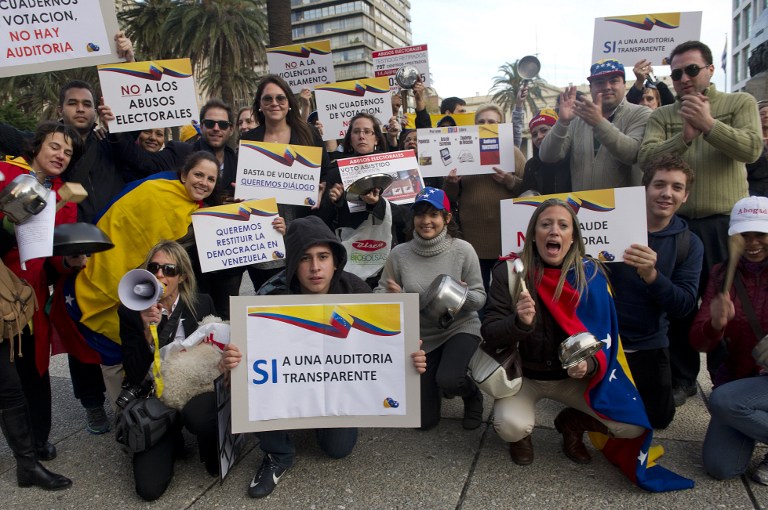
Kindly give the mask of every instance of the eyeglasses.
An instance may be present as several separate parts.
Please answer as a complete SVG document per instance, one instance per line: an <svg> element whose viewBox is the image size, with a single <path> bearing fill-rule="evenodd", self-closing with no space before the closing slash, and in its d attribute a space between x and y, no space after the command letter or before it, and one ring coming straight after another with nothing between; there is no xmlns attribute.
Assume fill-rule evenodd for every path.
<svg viewBox="0 0 768 510"><path fill-rule="evenodd" d="M684 71L687 76L692 78L696 77L702 69L709 67L709 65L705 66L699 66L695 64L691 64L681 69L672 70L670 75L673 81L679 81L682 77Z"/></svg>
<svg viewBox="0 0 768 510"><path fill-rule="evenodd" d="M282 105L287 103L288 99L285 95L281 95L273 96L269 95L265 95L261 97L261 103L267 105L272 103L276 100L278 104Z"/></svg>
<svg viewBox="0 0 768 510"><path fill-rule="evenodd" d="M180 274L180 268L175 264L160 264L155 262L151 262L147 264L147 270L154 275L158 274L158 270L162 269L163 275L168 277L172 277L176 276Z"/></svg>
<svg viewBox="0 0 768 510"><path fill-rule="evenodd" d="M351 135L358 136L362 134L366 136L371 136L375 134L375 131L371 129L367 128L364 128L360 129L354 129L351 131Z"/></svg>
<svg viewBox="0 0 768 510"><path fill-rule="evenodd" d="M203 126L208 129L212 129L218 124L219 128L223 130L227 130L232 126L231 122L223 120L204 119L202 122Z"/></svg>

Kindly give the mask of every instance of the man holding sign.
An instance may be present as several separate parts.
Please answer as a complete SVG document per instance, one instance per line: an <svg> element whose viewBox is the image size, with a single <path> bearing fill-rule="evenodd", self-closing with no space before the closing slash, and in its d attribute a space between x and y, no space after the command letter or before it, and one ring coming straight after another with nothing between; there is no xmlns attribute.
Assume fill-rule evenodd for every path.
<svg viewBox="0 0 768 510"><path fill-rule="evenodd" d="M345 249L328 227L317 217L312 216L294 220L289 226L285 237L286 249L286 269L271 279L258 291L259 295L316 294L344 294L371 293L370 288L359 278L343 270L347 260ZM283 474L293 465L295 457L295 447L287 430L258 432L261 448L265 453L261 466L251 482L248 491L249 496L256 498L266 497L271 494ZM319 447L332 458L343 458L351 453L357 441L357 428L328 428L316 430ZM426 356L423 350L412 354L414 366L420 374L426 370Z"/></svg>

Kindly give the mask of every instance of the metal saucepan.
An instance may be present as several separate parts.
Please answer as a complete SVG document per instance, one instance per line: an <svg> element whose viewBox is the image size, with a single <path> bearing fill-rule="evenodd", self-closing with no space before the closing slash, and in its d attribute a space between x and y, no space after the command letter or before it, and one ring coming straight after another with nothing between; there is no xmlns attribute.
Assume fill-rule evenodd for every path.
<svg viewBox="0 0 768 510"><path fill-rule="evenodd" d="M33 175L27 174L22 174L13 179L0 193L0 209L14 224L22 224L34 215L38 214L45 209L50 192L50 190L44 187Z"/></svg>
<svg viewBox="0 0 768 510"><path fill-rule="evenodd" d="M53 255L65 256L87 254L103 251L113 248L114 245L109 237L95 225L88 223L79 222L81 223L62 224L54 228Z"/></svg>
<svg viewBox="0 0 768 510"><path fill-rule="evenodd" d="M564 340L559 347L559 358L564 369L570 368L587 359L599 351L603 347L603 342L598 340L590 332L582 332L573 335Z"/></svg>
<svg viewBox="0 0 768 510"><path fill-rule="evenodd" d="M380 173L366 176L358 179L348 186L346 193L346 199L349 201L362 201L361 195L363 195L374 188L380 188L382 193L393 183L393 177L388 174Z"/></svg>
<svg viewBox="0 0 768 510"><path fill-rule="evenodd" d="M439 328L446 329L458 314L465 303L469 290L466 285L456 280L449 275L441 274L433 280L426 292L420 295L420 313L431 322L436 323Z"/></svg>
<svg viewBox="0 0 768 510"><path fill-rule="evenodd" d="M531 80L537 77L541 68L541 63L537 57L530 55L519 60L517 67L518 75L526 81Z"/></svg>
<svg viewBox="0 0 768 510"><path fill-rule="evenodd" d="M396 72L395 77L395 81L401 89L412 89L419 79L419 72L414 66L406 65L399 68Z"/></svg>

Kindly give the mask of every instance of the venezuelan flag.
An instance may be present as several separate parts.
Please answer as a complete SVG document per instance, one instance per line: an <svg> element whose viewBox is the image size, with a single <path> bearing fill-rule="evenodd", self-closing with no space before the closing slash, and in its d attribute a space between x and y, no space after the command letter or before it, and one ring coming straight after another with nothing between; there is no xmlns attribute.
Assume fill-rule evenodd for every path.
<svg viewBox="0 0 768 510"><path fill-rule="evenodd" d="M634 483L643 489L653 492L688 489L694 487L694 482L657 465L654 461L664 452L661 447L651 447L653 432L648 420L643 403L632 379L619 338L617 316L606 278L592 261L585 261L586 271L589 282L586 290L579 301L573 273L569 273L559 301L554 301L554 293L561 274L559 269L545 269L540 283L536 288L541 300L566 333L570 335L588 331L604 343L603 347L595 356L599 367L584 396L587 402L596 414L609 420L642 426L647 430L637 438L627 439L614 438L597 433L590 433L593 444Z"/></svg>
<svg viewBox="0 0 768 510"><path fill-rule="evenodd" d="M400 333L400 314L399 303L391 304L355 304L333 305L307 305L260 307L249 308L248 315L277 321L337 338L347 338L352 328L375 336L392 336Z"/></svg>

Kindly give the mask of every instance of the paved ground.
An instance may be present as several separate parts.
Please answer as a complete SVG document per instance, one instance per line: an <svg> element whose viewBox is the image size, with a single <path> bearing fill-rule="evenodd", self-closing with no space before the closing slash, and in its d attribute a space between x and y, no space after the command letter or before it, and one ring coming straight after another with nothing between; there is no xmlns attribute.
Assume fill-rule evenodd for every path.
<svg viewBox="0 0 768 510"><path fill-rule="evenodd" d="M510 462L506 446L486 422L479 430L468 432L461 429L461 399L444 400L443 420L437 428L428 432L397 429L363 429L353 455L340 461L324 458L309 432L298 433L298 464L287 473L272 496L263 500L249 499L245 491L260 462L261 454L254 439L249 439L242 458L223 484L208 475L197 459L194 438L187 435L187 456L176 463L176 475L165 496L150 505L134 494L129 458L121 452L111 433L95 437L84 430L84 412L73 398L64 356L53 358L54 425L51 440L57 445L59 457L46 465L74 480L74 486L68 490L52 494L35 488L23 489L16 487L14 461L4 439L0 439L0 509L132 509L143 508L174 509L253 508L276 509L390 509L399 508L460 509L513 508L546 509L643 508L647 509L768 508L768 488L744 479L722 482L709 478L701 468L700 451L708 419L705 401L710 383L701 376L699 394L681 407L671 427L656 434L657 442L667 450L660 464L696 481L693 490L652 495L635 487L598 454L587 467L574 464L560 452L560 437L551 424L561 406L551 402L540 403L534 441L536 460L531 466L519 467ZM755 454L755 461L766 451L762 449ZM486 420L491 407L486 398Z"/></svg>

